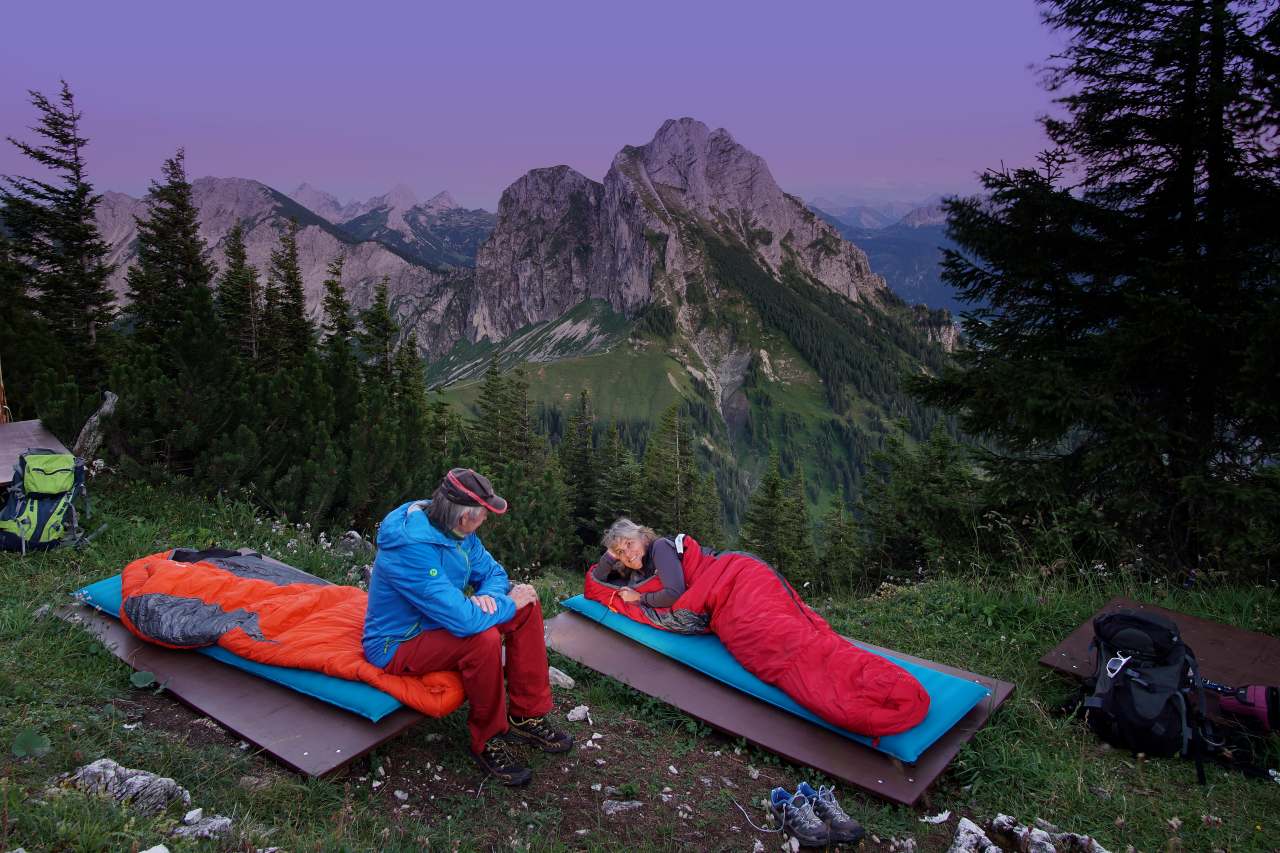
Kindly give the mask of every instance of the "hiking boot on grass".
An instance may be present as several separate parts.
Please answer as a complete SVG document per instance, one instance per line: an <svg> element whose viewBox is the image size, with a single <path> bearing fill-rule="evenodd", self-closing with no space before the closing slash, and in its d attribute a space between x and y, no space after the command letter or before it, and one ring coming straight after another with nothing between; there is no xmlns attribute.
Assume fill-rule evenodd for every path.
<svg viewBox="0 0 1280 853"><path fill-rule="evenodd" d="M772 790L770 800L771 810L778 820L782 831L796 838L801 846L814 847L826 846L832 841L828 828L816 815L812 805L806 797L799 794L793 795L784 788L778 787Z"/></svg>
<svg viewBox="0 0 1280 853"><path fill-rule="evenodd" d="M865 834L864 828L844 811L835 797L833 787L822 785L815 791L806 781L801 781L796 793L803 796L812 804L814 813L823 821L827 823L831 842L836 843L853 843L859 841Z"/></svg>
<svg viewBox="0 0 1280 853"><path fill-rule="evenodd" d="M481 768L505 785L512 786L524 785L532 779L532 771L517 760L503 736L499 735L489 739L481 753L473 753L472 757Z"/></svg>
<svg viewBox="0 0 1280 853"><path fill-rule="evenodd" d="M536 746L548 753L561 753L569 751L573 745L573 738L567 733L551 728L543 717L531 717L525 718L508 716L509 728L507 734L508 739Z"/></svg>

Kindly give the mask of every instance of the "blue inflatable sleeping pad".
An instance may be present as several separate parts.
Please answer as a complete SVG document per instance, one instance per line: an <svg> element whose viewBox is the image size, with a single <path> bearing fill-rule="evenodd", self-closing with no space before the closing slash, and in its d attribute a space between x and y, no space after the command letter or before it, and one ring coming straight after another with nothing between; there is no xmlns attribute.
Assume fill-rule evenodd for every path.
<svg viewBox="0 0 1280 853"><path fill-rule="evenodd" d="M930 696L930 709L924 721L906 732L875 738L857 734L834 726L800 705L779 689L766 683L745 669L714 635L680 635L658 629L613 612L601 604L578 595L560 603L565 607L744 693L860 743L912 764L936 741L977 705L991 695L991 691L981 684L889 655L883 656L901 666L919 680Z"/></svg>
<svg viewBox="0 0 1280 853"><path fill-rule="evenodd" d="M192 650L224 663L377 722L404 705L390 695L366 683L341 679L318 672L259 663L242 657L215 645ZM77 598L118 619L122 601L122 578L118 574L77 590L75 594Z"/></svg>

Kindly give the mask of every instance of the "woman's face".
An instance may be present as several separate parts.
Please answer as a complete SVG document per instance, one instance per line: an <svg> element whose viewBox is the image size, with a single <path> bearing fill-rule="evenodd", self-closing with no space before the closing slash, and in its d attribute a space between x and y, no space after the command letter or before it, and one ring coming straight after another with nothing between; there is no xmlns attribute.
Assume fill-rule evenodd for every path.
<svg viewBox="0 0 1280 853"><path fill-rule="evenodd" d="M630 570L638 570L642 568L644 556L644 547L638 539L624 538L614 543L608 553Z"/></svg>

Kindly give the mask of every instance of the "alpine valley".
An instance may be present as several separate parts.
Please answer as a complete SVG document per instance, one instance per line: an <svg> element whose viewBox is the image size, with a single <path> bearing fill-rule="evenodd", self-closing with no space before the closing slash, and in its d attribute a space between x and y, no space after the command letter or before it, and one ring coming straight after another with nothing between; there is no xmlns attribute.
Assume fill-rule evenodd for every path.
<svg viewBox="0 0 1280 853"><path fill-rule="evenodd" d="M638 444L663 410L678 402L693 423L704 459L715 471L729 526L734 526L773 451L786 474L802 468L809 499L820 504L842 490L852 496L874 453L891 432L922 439L941 419L903 392L902 379L910 373L937 370L957 340L949 312L909 305L891 291L860 248L844 238L836 225L778 187L766 163L723 130L685 117L666 121L649 143L621 148L601 182L563 166L534 169L504 191L497 214L460 208L446 192L422 203L405 187L362 203L345 204L305 183L288 196L254 180L204 177L193 184L202 235L220 266L231 226L242 223L249 262L264 271L283 231L294 221L309 310L318 317L326 265L344 253L343 283L355 308L366 307L384 277L404 334L415 333L427 364L425 380L464 406L473 403L479 378L494 358L505 367L523 364L544 425L555 435L585 388L600 419L615 421ZM108 192L97 210L100 231L113 248L116 292L123 293L125 271L136 250L136 217L145 213L144 201Z"/></svg>

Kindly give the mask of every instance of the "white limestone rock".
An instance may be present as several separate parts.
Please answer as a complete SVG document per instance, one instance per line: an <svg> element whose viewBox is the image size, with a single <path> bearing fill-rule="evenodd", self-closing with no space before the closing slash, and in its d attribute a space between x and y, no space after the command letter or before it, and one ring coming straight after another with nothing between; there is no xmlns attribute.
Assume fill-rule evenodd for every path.
<svg viewBox="0 0 1280 853"><path fill-rule="evenodd" d="M548 675L551 686L558 688L569 690L574 688L575 682L573 678L557 668L552 666L548 668Z"/></svg>
<svg viewBox="0 0 1280 853"><path fill-rule="evenodd" d="M623 801L607 799L602 802L602 812L607 816L613 816L622 813L635 810L643 807L643 803L635 800Z"/></svg>
<svg viewBox="0 0 1280 853"><path fill-rule="evenodd" d="M60 784L89 792L104 794L121 803L126 804L142 814L153 814L163 811L174 801L189 807L191 801L190 793L171 778L158 776L148 771L123 767L109 758L102 758L61 777Z"/></svg>

